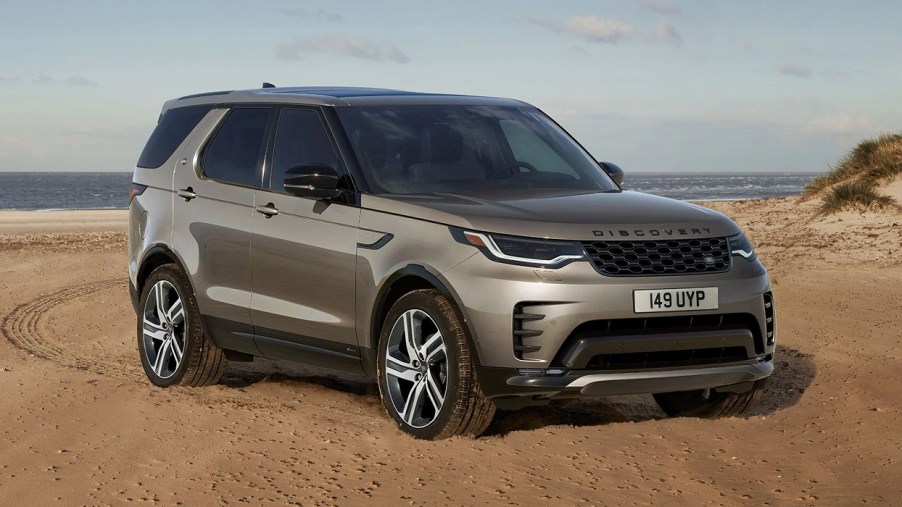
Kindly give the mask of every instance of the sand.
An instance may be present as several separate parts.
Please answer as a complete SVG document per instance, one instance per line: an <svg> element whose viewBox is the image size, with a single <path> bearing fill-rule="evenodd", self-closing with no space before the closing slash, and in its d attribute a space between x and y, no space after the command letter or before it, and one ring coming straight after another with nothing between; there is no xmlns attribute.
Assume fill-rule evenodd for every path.
<svg viewBox="0 0 902 507"><path fill-rule="evenodd" d="M782 199L710 204L733 217L747 232L773 277L779 322L777 368L763 400L747 417L722 420L666 419L647 396L584 400L500 415L485 437L429 442L413 440L396 429L383 412L374 385L361 379L334 377L322 371L269 361L231 365L222 384L208 388L155 389L144 378L137 357L133 315L126 286L126 214L120 211L30 213L0 212L0 505L19 503L115 504L131 502L197 505L219 503L453 505L504 504L602 505L671 503L747 505L893 503L902 492L902 389L899 385L902 357L902 214L845 213L826 219L810 220L816 203Z"/></svg>

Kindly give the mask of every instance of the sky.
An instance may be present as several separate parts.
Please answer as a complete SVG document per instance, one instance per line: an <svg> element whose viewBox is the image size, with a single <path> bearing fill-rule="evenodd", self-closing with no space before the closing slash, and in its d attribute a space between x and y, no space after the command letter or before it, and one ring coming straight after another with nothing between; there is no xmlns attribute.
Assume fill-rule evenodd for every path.
<svg viewBox="0 0 902 507"><path fill-rule="evenodd" d="M165 100L204 91L257 88L265 81L282 86L332 85L385 87L418 91L514 97L532 103L556 119L598 159L615 162L628 172L771 171L825 171L862 138L902 130L902 1L674 1L670 0L542 1L266 1L36 1L2 0L0 7L0 171L131 171Z"/></svg>

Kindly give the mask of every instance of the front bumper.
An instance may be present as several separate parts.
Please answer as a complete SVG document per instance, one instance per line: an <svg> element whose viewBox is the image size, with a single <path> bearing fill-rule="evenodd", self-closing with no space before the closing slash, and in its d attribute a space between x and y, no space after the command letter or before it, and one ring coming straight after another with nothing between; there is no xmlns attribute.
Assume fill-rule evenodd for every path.
<svg viewBox="0 0 902 507"><path fill-rule="evenodd" d="M631 325L645 327L641 320L661 322L675 319L726 318L743 320L743 326L732 325L732 330L741 327L751 330L755 343L754 352L745 359L773 353L775 346L774 336L764 338L774 325L766 314L764 296L771 290L766 271L759 261L750 262L736 258L729 272L675 276L634 276L612 277L600 275L588 262L575 262L559 269L547 270L497 263L481 255L475 255L441 274L458 295L481 366L501 368L551 368L563 366L582 368L586 366L562 363L565 354L575 338L590 333L600 336L617 332L616 326L603 333L599 326L632 320ZM716 287L720 293L717 310L636 314L633 307L633 291L640 289L690 289L697 287ZM682 339L688 344L697 334L697 325L679 325L675 331L690 331ZM630 343L623 351L630 351L638 337L625 336L622 341ZM732 346L745 346L741 337L734 336ZM661 334L668 332L667 325L659 325ZM707 325L704 329L721 329L715 325Z"/></svg>
<svg viewBox="0 0 902 507"><path fill-rule="evenodd" d="M766 271L760 262L734 258L730 270L724 273L663 276L602 276L587 262L576 262L552 271L496 263L479 254L442 273L460 296L463 312L468 322L479 361L477 374L484 391L502 409L547 403L554 398L675 392L710 388L720 391L742 391L773 372L773 358L776 348L776 327L771 289ZM694 287L717 287L719 295L718 308L714 310L636 314L633 307L633 291L641 289L690 289Z"/></svg>
<svg viewBox="0 0 902 507"><path fill-rule="evenodd" d="M501 409L516 409L525 406L546 404L553 399L577 396L607 396L686 391L709 388L721 390L743 392L755 381L770 376L774 369L772 355L766 355L747 363L678 369L664 369L614 372L606 371L549 369L545 370L533 370L481 367L476 371L483 390Z"/></svg>

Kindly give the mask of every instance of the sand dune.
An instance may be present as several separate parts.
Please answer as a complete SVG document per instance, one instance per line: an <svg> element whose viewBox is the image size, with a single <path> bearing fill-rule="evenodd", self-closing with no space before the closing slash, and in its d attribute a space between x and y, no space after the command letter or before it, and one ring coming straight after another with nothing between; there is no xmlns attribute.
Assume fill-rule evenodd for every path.
<svg viewBox="0 0 902 507"><path fill-rule="evenodd" d="M484 438L418 442L397 431L384 414L374 385L360 378L336 378L326 371L270 361L231 365L222 384L211 388L155 389L144 379L137 356L132 313L125 284L125 213L117 212L0 213L0 400L0 505L19 500L95 504L130 502L360 504L654 504L676 501L689 504L890 503L902 493L898 468L902 455L902 391L897 384L902 365L902 215L846 213L810 221L816 203L785 199L710 204L734 217L750 235L774 280L779 322L777 370L760 405L748 417L724 420L666 419L646 396L572 402L500 415Z"/></svg>

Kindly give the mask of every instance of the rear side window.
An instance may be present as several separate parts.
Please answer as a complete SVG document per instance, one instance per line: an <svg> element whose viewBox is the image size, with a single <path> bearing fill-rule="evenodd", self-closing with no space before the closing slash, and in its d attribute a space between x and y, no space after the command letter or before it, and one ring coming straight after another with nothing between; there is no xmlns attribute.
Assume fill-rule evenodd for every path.
<svg viewBox="0 0 902 507"><path fill-rule="evenodd" d="M246 186L260 186L260 168L265 150L265 134L271 108L234 108L228 115L207 148L203 164L204 175L214 180Z"/></svg>
<svg viewBox="0 0 902 507"><path fill-rule="evenodd" d="M149 139L137 162L137 166L143 168L157 168L170 158L175 150L212 107L208 105L171 109L164 114Z"/></svg>

